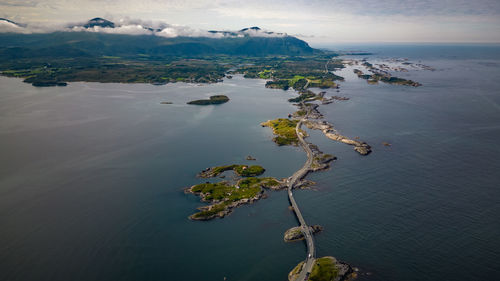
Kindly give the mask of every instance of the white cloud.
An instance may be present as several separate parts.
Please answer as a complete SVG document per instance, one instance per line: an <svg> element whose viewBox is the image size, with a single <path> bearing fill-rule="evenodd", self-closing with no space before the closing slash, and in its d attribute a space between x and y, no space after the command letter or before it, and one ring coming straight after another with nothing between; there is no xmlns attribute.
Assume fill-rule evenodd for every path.
<svg viewBox="0 0 500 281"><path fill-rule="evenodd" d="M367 0L256 0L249 1L229 0L110 0L104 1L98 0L0 0L0 16L21 22L32 23L31 28L36 30L38 25L59 24L72 20L85 20L99 16L113 20L109 15L114 15L115 21L123 26L133 25L113 32L143 32L136 25L148 26L160 22L167 22L172 25L161 27L163 36L186 36L182 34L204 34L208 36L221 36L216 34L208 34L203 30L222 29L231 29L236 30L250 26L264 27L269 30L315 37L312 42L367 41L493 41L500 42L500 1L496 0ZM133 22L129 19L126 23L118 20L126 17L150 19L151 22L143 21ZM192 30L179 28L179 26L190 26Z"/></svg>
<svg viewBox="0 0 500 281"><path fill-rule="evenodd" d="M19 26L6 20L0 20L0 32L33 33L44 33L57 31L76 32L89 32L115 34L144 35L155 35L168 38L179 37L206 37L213 38L236 37L242 37L246 36L255 37L282 37L287 35L284 33L276 33L253 28L239 31L224 31L218 32L192 28L187 26L170 24L159 21L146 21L138 19L132 19L127 17L118 20L114 23L114 27L101 26L97 25L91 26L87 26L87 22L70 23L66 24L40 25L33 25Z"/></svg>

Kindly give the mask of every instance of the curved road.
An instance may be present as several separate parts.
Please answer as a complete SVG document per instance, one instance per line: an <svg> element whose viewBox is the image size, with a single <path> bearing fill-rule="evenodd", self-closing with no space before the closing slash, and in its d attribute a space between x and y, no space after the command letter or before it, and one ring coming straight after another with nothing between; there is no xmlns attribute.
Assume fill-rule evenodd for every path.
<svg viewBox="0 0 500 281"><path fill-rule="evenodd" d="M301 227L301 229L305 237L307 248L307 256L302 269L299 275L295 280L296 281L308 280L312 270L315 260L315 248L313 235L309 227L306 223L295 200L293 196L292 190L298 182L306 176L310 169L313 161L313 153L308 144L300 133L300 128L302 124L309 117L310 109L306 114L297 124L295 129L300 143L307 155L307 160L303 167L293 174L287 181L289 200ZM330 60L328 60L325 65L325 72L329 73L328 66ZM309 79L305 88L309 83ZM302 104L304 106L303 101Z"/></svg>
<svg viewBox="0 0 500 281"><path fill-rule="evenodd" d="M295 280L298 281L307 280L312 270L314 264L315 256L315 248L314 244L313 235L309 227L306 223L295 200L293 196L292 189L296 186L297 182L306 176L312 164L313 158L313 154L307 142L305 142L302 136L299 131L303 121L305 121L310 112L308 111L304 118L300 120L297 124L296 129L296 133L298 137L300 144L306 152L308 158L306 162L303 167L293 174L287 181L288 190L288 194L289 200L302 229L301 229L305 237L307 248L308 255L307 255L305 263L299 275Z"/></svg>

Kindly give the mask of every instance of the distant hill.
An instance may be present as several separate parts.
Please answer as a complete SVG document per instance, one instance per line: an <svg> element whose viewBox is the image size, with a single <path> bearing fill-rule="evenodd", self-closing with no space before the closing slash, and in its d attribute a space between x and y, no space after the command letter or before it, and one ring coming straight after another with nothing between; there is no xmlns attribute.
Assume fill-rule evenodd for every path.
<svg viewBox="0 0 500 281"><path fill-rule="evenodd" d="M116 25L112 22L105 19L99 18L95 18L90 20L84 25L82 26L85 28L90 28L96 26L103 27L107 27L114 28L115 26Z"/></svg>
<svg viewBox="0 0 500 281"><path fill-rule="evenodd" d="M132 25L144 29L148 34L135 35L125 34L120 34L122 26L101 18L94 18L83 24L70 26L62 31L47 33L18 33L10 32L0 33L0 59L6 59L48 57L91 57L106 56L135 57L139 56L160 57L176 56L191 57L214 55L260 56L275 55L300 56L322 52L312 48L305 42L295 37L280 33L266 32L257 27L246 28L238 31L207 31L205 36L184 36L168 37L162 36L164 29L143 25Z"/></svg>

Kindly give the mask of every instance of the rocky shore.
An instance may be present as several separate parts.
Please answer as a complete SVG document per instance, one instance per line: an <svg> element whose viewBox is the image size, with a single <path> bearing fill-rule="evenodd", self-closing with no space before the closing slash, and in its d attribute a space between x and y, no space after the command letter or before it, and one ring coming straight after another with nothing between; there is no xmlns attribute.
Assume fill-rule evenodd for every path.
<svg viewBox="0 0 500 281"><path fill-rule="evenodd" d="M313 120L309 120L303 123L310 129L317 130L321 130L326 137L335 141L341 142L350 145L354 146L355 151L362 155L368 155L371 151L371 146L365 142L351 139L345 136L338 134L334 128L332 124L331 124L326 121Z"/></svg>

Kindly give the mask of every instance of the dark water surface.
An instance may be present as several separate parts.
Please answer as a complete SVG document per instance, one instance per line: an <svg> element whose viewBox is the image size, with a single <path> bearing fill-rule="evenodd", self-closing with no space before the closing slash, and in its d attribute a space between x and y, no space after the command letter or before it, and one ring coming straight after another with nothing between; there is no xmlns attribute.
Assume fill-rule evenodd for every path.
<svg viewBox="0 0 500 281"><path fill-rule="evenodd" d="M274 146L270 129L260 127L259 122L285 116L295 109L285 101L294 93L264 88L264 81L235 78L216 85L203 86L176 84L163 86L85 83L72 83L62 88L35 88L16 79L0 77L0 280L224 280L285 280L289 270L305 257L305 247L303 243L284 244L282 233L297 222L289 211L285 192L270 192L270 198L237 209L229 217L208 222L191 222L186 218L201 204L198 198L183 193L181 188L200 182L194 174L209 166L233 163L253 163L243 159L249 154L257 158L256 163L265 166L267 176L287 177L304 164L305 156L299 148ZM489 57L466 48L459 57L442 55L458 52L456 48L431 50L400 46L374 46L376 55L367 58L370 62L387 57L407 57L434 67L436 71L414 71L396 74L423 83L417 88L389 85L369 85L352 74L352 67L337 73L345 78L339 94L351 100L319 107L325 116L342 134L352 137L358 136L372 145L373 154L361 157L348 146L333 142L316 132L311 132L310 140L338 158L331 169L308 177L318 182L316 190L297 191L296 198L308 223L324 225L325 231L316 237L319 255L333 255L360 268L363 273L359 280L500 280L500 146L500 50L494 48ZM185 102L214 94L227 94L232 101L220 106L187 106ZM160 105L160 101L173 101L174 105ZM370 46L356 47L370 52ZM382 146L383 141L391 143L391 147Z"/></svg>

